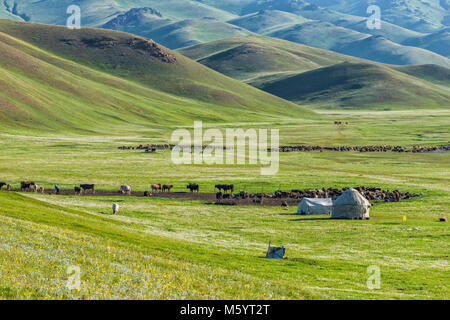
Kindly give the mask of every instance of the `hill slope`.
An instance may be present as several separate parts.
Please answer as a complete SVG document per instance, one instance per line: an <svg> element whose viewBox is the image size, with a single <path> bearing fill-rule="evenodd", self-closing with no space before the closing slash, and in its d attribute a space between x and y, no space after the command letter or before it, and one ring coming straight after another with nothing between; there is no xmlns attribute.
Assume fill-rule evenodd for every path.
<svg viewBox="0 0 450 320"><path fill-rule="evenodd" d="M299 103L320 106L339 106L360 108L389 107L426 107L430 106L445 107L450 105L449 95L450 69L435 65L406 66L398 67L373 63L360 59L273 38L259 36L227 39L182 49L180 52L216 70L279 96ZM395 93L385 92L395 87Z"/></svg>
<svg viewBox="0 0 450 320"><path fill-rule="evenodd" d="M234 78L257 86L262 83L269 81L279 80L293 74L308 71L346 61L360 62L360 59L339 54L329 51L311 47L274 38L259 36L252 36L250 37L238 37L226 39L180 49L179 52L215 70Z"/></svg>
<svg viewBox="0 0 450 320"><path fill-rule="evenodd" d="M0 20L0 68L2 76L0 80L0 118L3 125L49 129L76 128L89 129L95 127L105 129L128 123L132 125L175 123L182 124L197 119L212 121L229 121L238 115L243 120L265 119L272 117L305 117L314 116L311 111L258 90L215 72L179 54L146 39L123 33L98 29L70 30L66 28Z"/></svg>
<svg viewBox="0 0 450 320"><path fill-rule="evenodd" d="M441 87L383 66L370 63L343 63L328 67L322 68L304 73L262 86L261 89L289 100L326 107L347 107L358 108L362 106L373 108L380 108L403 107L407 108L416 107L450 107L450 90L445 90Z"/></svg>

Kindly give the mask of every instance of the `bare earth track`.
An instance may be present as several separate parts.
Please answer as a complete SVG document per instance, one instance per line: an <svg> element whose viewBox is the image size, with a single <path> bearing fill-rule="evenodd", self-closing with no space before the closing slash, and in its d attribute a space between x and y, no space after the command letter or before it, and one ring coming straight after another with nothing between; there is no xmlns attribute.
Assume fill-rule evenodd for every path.
<svg viewBox="0 0 450 320"><path fill-rule="evenodd" d="M243 192L239 192L234 194L228 193L220 193L220 199L217 193L163 192L132 192L125 197L148 197L174 199L183 199L200 201L204 201L208 204L222 205L241 206L297 206L303 197L320 198L332 197L335 200L344 190L332 189L337 193L328 195L321 189L316 189L312 190L294 191L289 192L277 191L273 193L246 194L246 197L242 196ZM416 197L420 197L420 195L415 193L392 191L380 191L375 195L370 194L372 191L363 191L363 195L369 200L375 203L386 202L396 202ZM126 196L118 192L102 190L97 190L93 193L88 191L82 194L78 194L73 190L61 190L58 194L53 191L45 191L46 194L58 196L86 196L103 197ZM24 192L17 188L12 192ZM25 192L34 193L30 190Z"/></svg>

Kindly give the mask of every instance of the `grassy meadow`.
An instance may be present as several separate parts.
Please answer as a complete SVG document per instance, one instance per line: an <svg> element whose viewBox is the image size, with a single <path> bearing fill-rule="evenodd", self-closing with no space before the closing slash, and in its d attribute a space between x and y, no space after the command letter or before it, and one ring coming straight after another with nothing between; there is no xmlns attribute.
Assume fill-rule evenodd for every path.
<svg viewBox="0 0 450 320"><path fill-rule="evenodd" d="M154 154L117 150L118 146L145 143L167 143L173 129L181 127L127 127L127 135L99 134L9 132L0 134L0 179L17 187L20 181L29 179L49 189L56 184L65 189L81 183L96 183L98 189L115 190L122 184L129 184L137 191L149 190L151 183L174 184L174 191L184 191L187 182L199 182L201 192L212 192L216 183L234 183L239 190L272 192L278 189L337 187L364 185L422 193L422 197L396 203L377 204L371 207L371 221L341 221L322 216L296 216L296 208L218 206L191 200L126 197L58 196L45 194L0 192L0 297L6 299L447 299L450 295L448 269L450 228L447 223L438 222L440 217L449 217L450 196L449 153L418 154L313 152L280 154L280 172L272 177L260 176L260 165L178 166L171 163L170 151L159 151ZM367 112L349 112L341 111L322 113L318 119L265 122L251 124L256 128L279 128L281 144L340 145L440 145L449 143L449 112L445 110L420 110L414 113L405 111ZM267 260L263 258L269 242L287 247L287 260ZM80 266L81 289L67 290L67 266ZM368 266L378 266L381 271L381 289L370 290L367 286ZM229 124L209 124L210 127L251 126L245 122ZM121 205L120 215L112 216L110 207L114 201ZM334 120L348 121L349 125L335 126Z"/></svg>

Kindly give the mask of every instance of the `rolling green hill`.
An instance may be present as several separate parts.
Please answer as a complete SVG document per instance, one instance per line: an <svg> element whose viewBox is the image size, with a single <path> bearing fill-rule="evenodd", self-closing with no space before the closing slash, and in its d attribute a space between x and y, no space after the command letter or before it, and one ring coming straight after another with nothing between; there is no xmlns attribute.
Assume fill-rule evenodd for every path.
<svg viewBox="0 0 450 320"><path fill-rule="evenodd" d="M434 107L441 108L450 106L450 90L443 87L394 70L385 66L368 63L344 63L322 68L304 73L262 86L261 89L289 100L328 108L339 107L349 107L356 108L365 107L381 109L395 107L414 108Z"/></svg>
<svg viewBox="0 0 450 320"><path fill-rule="evenodd" d="M346 61L360 62L360 59L339 54L329 51L311 47L274 38L259 36L253 36L249 37L239 37L221 40L180 49L179 52L215 70L232 77L256 86L269 81L279 80L300 72L308 71Z"/></svg>
<svg viewBox="0 0 450 320"><path fill-rule="evenodd" d="M415 65L411 66L403 66L395 67L396 70L406 73L415 77L429 81L435 83L450 87L450 69L446 68L436 65Z"/></svg>
<svg viewBox="0 0 450 320"><path fill-rule="evenodd" d="M110 130L115 127L133 127L146 125L181 124L200 119L211 121L229 121L239 115L241 121L282 117L314 117L313 113L299 106L255 89L240 82L224 76L195 62L146 39L119 32L99 29L70 30L63 27L0 20L0 71L2 76L0 80L0 122L7 127L25 127L39 129L65 130L78 129L89 130L95 126L99 130Z"/></svg>
<svg viewBox="0 0 450 320"><path fill-rule="evenodd" d="M185 55L213 69L294 102L322 107L383 108L388 107L448 107L450 103L448 84L450 77L450 69L435 65L406 66L398 67L373 63L369 61L268 37L257 36L227 39L190 47L179 51Z"/></svg>

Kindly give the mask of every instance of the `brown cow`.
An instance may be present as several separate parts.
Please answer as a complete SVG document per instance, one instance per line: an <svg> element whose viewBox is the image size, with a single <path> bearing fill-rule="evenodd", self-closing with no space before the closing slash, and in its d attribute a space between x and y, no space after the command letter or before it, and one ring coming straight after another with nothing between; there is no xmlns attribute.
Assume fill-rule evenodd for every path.
<svg viewBox="0 0 450 320"><path fill-rule="evenodd" d="M152 191L154 191L158 192L162 190L162 185L160 184L153 184L152 186L151 184Z"/></svg>
<svg viewBox="0 0 450 320"><path fill-rule="evenodd" d="M167 189L168 192L170 192L173 187L173 185L163 185L162 189L164 193Z"/></svg>

